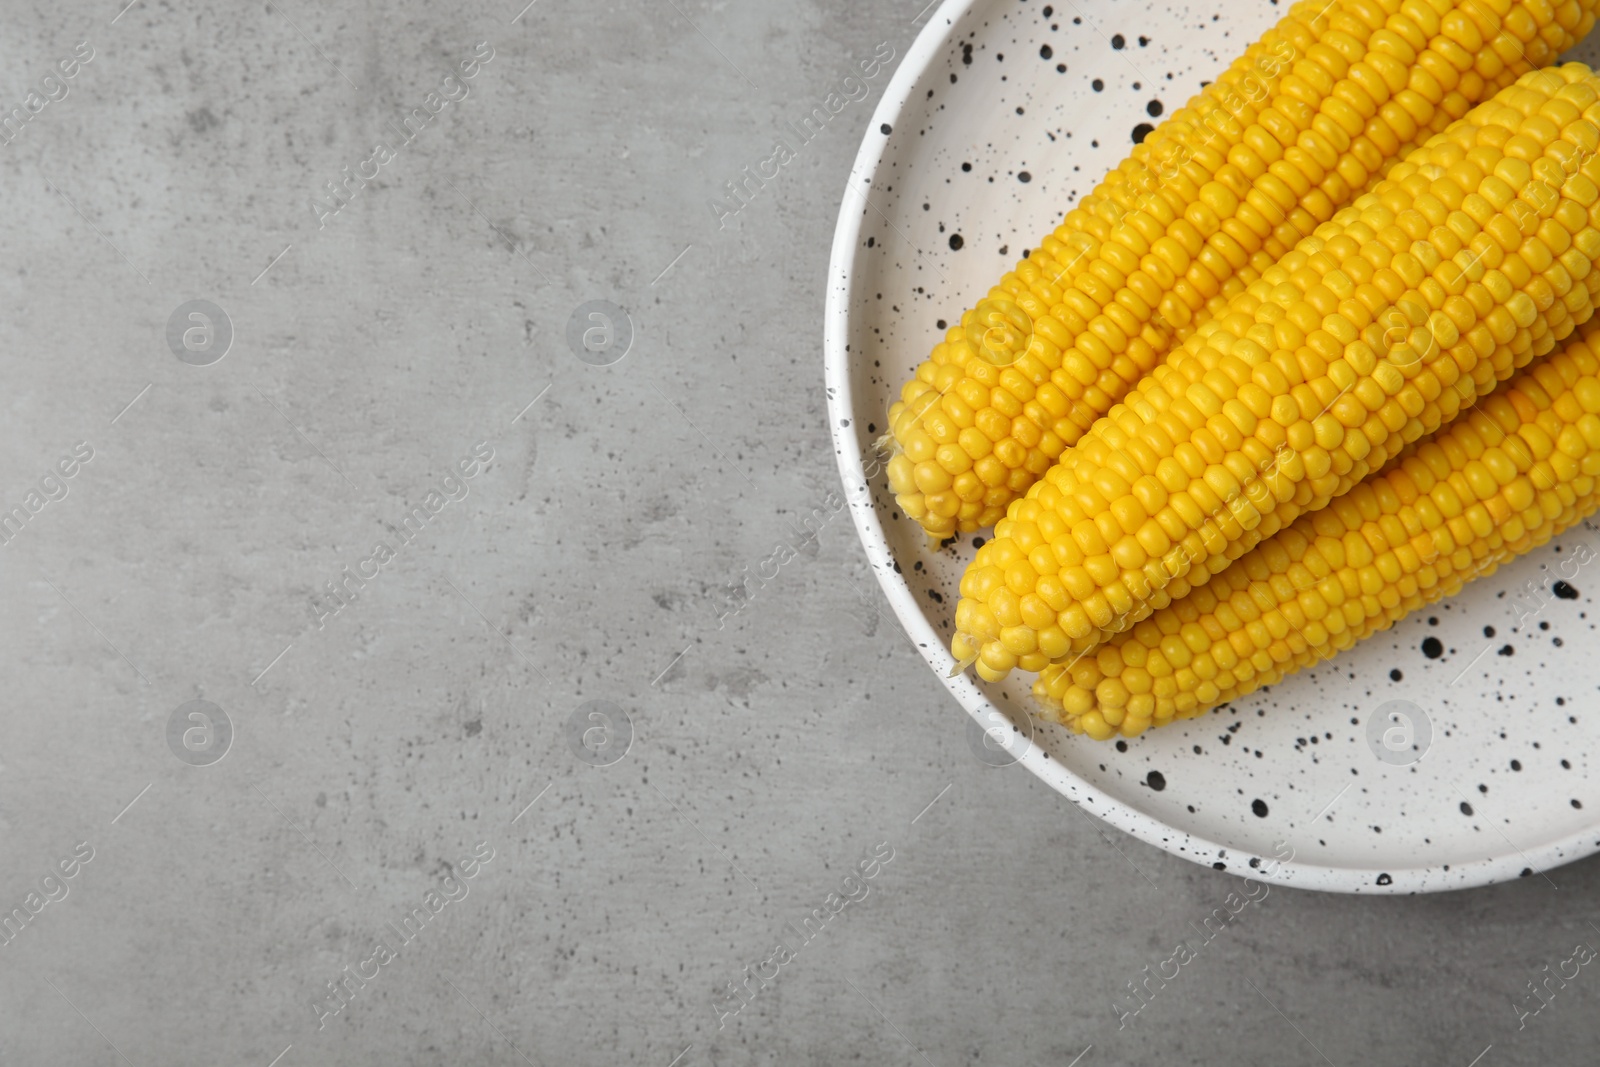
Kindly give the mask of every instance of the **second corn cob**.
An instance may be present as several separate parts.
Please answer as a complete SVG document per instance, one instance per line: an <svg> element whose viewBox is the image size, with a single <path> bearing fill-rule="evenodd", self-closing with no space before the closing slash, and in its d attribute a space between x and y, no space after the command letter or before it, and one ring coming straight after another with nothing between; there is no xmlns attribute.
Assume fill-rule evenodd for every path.
<svg viewBox="0 0 1600 1067"><path fill-rule="evenodd" d="M1349 488L1412 440L1430 432L1591 315L1600 274L1591 270L1600 253L1600 164L1593 155L1600 142L1600 80L1584 67L1571 65L1528 75L1405 159L1378 188L1319 228L1303 265L1289 272L1277 266L1186 342L1164 376L1149 377L1126 401L1122 419L1102 419L1082 441L1072 462L1059 464L1010 509L963 577L952 652L992 681L1018 666L1036 670L1069 652L1074 640L1124 629L1197 564L1226 560ZM1395 308L1424 323L1391 347L1380 319Z"/></svg>

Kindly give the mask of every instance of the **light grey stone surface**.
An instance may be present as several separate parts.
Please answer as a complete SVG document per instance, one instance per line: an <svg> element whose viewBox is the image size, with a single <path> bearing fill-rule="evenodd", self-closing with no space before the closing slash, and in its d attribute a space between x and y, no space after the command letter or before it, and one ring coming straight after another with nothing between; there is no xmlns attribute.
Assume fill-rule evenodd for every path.
<svg viewBox="0 0 1600 1067"><path fill-rule="evenodd" d="M1243 884L1104 829L1020 770L987 768L966 747L963 715L886 614L844 515L824 527L741 614L718 626L719 589L762 561L838 483L823 412L820 323L826 260L843 180L876 98L852 105L724 229L708 206L803 102L809 109L882 40L904 57L921 3L535 2L340 4L133 4L0 4L0 102L8 112L81 40L95 55L0 153L5 414L0 423L0 506L14 508L82 441L94 454L0 552L5 707L0 718L0 914L19 906L83 842L93 854L0 952L0 1064L936 1064L1449 1064L1592 1063L1598 976L1587 966L1520 1030L1515 1001L1596 933L1600 865L1590 861L1487 890L1416 899L1343 898L1276 889L1243 912L1122 1028L1111 1004ZM310 199L362 160L483 40L494 58L320 230ZM568 316L589 299L626 306L636 334L622 362L587 366L565 344ZM168 317L192 299L212 300L233 324L231 350L207 367L181 362L167 346ZM199 767L169 747L169 719L196 698L221 707L234 730L225 758ZM591 699L624 708L634 736L626 754L578 759L568 722ZM406 544L390 531L481 442L494 458ZM385 540L396 552L352 601L318 623L311 599ZM880 844L894 855L809 944L794 932ZM333 1015L314 1006L383 937L397 953ZM781 939L799 951L737 1016L718 1009ZM408 944L390 929L440 885L460 887Z"/></svg>

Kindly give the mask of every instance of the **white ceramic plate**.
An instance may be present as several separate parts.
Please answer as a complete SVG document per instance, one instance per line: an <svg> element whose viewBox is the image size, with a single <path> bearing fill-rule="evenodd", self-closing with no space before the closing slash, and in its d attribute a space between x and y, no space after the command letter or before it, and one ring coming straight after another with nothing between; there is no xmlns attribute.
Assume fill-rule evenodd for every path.
<svg viewBox="0 0 1600 1067"><path fill-rule="evenodd" d="M946 0L902 60L872 119L844 196L831 259L826 317L826 375L833 437L856 526L885 593L909 635L970 716L969 734L1002 723L1007 754L1091 814L1149 843L1199 863L1302 888L1373 893L1437 891L1532 876L1600 849L1600 788L1595 775L1600 658L1592 654L1600 612L1588 594L1600 587L1600 534L1590 525L1312 671L1189 723L1159 729L1126 744L1099 744L1029 718L1031 674L992 687L967 676L950 679L949 639L959 577L974 550L972 537L932 555L918 527L898 512L882 473L863 474L899 386L942 334L940 319L956 319L1130 149L1135 130L1180 105L1277 18L1283 9L1263 0L1200 7L1150 0L1045 3L1041 0ZM1529 582L1543 590L1537 616L1520 619L1534 604L1517 591Z"/></svg>

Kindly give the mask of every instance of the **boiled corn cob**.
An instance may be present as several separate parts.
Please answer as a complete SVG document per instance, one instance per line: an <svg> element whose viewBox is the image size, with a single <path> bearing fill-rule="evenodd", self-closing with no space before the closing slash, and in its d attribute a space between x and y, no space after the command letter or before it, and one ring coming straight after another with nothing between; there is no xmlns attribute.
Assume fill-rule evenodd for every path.
<svg viewBox="0 0 1600 1067"><path fill-rule="evenodd" d="M1411 441L1432 431L1591 315L1600 275L1590 269L1600 254L1600 160L1600 79L1578 64L1529 74L1407 157L1376 189L1333 218L1195 334L1121 406L1120 418L1102 418L1065 461L1013 505L963 576L952 653L994 681L1018 665L1033 671L1070 652L1073 640L1118 632L1160 605L1164 588L1201 562L1213 572L1296 518L1349 489ZM1422 323L1394 343L1384 335L1391 310Z"/></svg>
<svg viewBox="0 0 1600 1067"><path fill-rule="evenodd" d="M1433 603L1579 521L1600 503L1600 324L1600 318L1587 323L1561 350L1525 369L1465 416L1326 508L1303 517L1248 553L1234 566L1083 658L1043 670L1033 689L1047 717L1091 737L1136 736L1149 727L1197 715L1331 656L1426 603Z"/></svg>
<svg viewBox="0 0 1600 1067"><path fill-rule="evenodd" d="M1549 62L1589 31L1600 0L1524 0L1304 0L1216 80L1163 123L945 336L890 408L890 431L899 452L889 464L891 486L902 509L936 538L989 525L1179 340L1212 315L1313 228L1374 183L1395 160L1528 69Z"/></svg>

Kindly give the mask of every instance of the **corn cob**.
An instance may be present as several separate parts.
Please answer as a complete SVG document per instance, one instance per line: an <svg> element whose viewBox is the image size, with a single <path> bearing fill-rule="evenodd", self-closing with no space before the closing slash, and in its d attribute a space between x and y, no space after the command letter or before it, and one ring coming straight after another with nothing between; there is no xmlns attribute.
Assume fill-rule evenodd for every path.
<svg viewBox="0 0 1600 1067"><path fill-rule="evenodd" d="M1600 253L1599 78L1577 64L1530 74L1404 160L1378 188L1341 212L1192 337L1119 408L1120 417L1100 420L1075 451L1013 506L963 576L952 653L993 681L1018 665L1033 671L1070 652L1073 640L1118 632L1160 606L1164 588L1201 562L1212 572L1299 516L1347 490L1409 443L1439 426L1591 315L1600 275L1590 269ZM1384 336L1391 309L1422 323L1392 347Z"/></svg>
<svg viewBox="0 0 1600 1067"><path fill-rule="evenodd" d="M905 385L888 418L898 452L888 470L900 507L935 539L989 525L1170 349L1318 225L1376 181L1395 160L1535 65L1546 64L1588 32L1600 1L1494 0L1304 0L1216 80L1161 125L955 326Z"/></svg>
<svg viewBox="0 0 1600 1067"><path fill-rule="evenodd" d="M1600 505L1600 320L1591 320L1563 349L1523 371L1464 417L1323 510L1304 516L1247 554L1234 566L1075 663L1048 666L1033 688L1048 718L1102 741L1112 735L1136 736L1149 727L1195 716L1329 657L1420 607L1454 593L1465 583L1573 525Z"/></svg>

